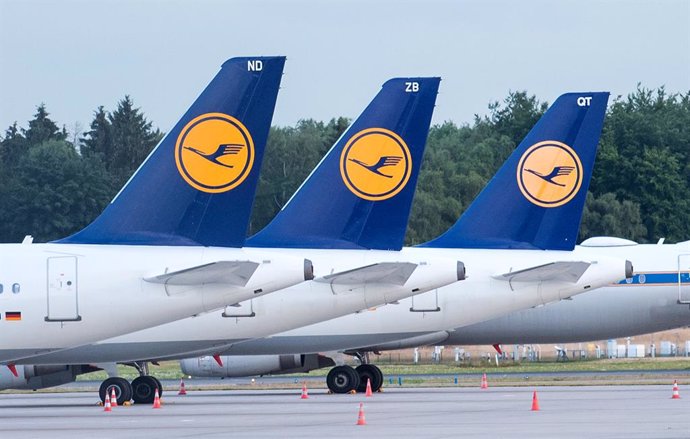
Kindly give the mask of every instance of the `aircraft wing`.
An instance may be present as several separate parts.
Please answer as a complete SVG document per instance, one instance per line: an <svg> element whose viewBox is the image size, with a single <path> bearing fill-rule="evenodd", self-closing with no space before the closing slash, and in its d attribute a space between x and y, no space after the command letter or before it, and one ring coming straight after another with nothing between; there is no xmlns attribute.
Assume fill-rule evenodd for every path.
<svg viewBox="0 0 690 439"><path fill-rule="evenodd" d="M324 276L314 279L314 281L318 282L334 284L355 284L372 283L396 285L404 285L417 267L417 264L406 262L386 262L382 263L378 263Z"/></svg>
<svg viewBox="0 0 690 439"><path fill-rule="evenodd" d="M149 277L143 279L148 282L172 285L190 285L213 284L226 284L234 286L244 287L258 267L258 263L250 261L218 261L210 263Z"/></svg>
<svg viewBox="0 0 690 439"><path fill-rule="evenodd" d="M516 282L556 281L577 282L591 264L589 262L577 261L560 261L532 267L520 270L493 276L495 279Z"/></svg>

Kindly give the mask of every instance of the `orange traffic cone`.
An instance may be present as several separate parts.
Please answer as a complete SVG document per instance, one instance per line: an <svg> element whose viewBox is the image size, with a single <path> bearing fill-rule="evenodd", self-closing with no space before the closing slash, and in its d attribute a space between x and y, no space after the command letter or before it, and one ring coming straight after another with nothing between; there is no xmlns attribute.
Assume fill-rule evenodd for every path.
<svg viewBox="0 0 690 439"><path fill-rule="evenodd" d="M358 418L356 425L366 425L365 415L364 412L363 407L363 403L360 403L359 407Z"/></svg>
<svg viewBox="0 0 690 439"><path fill-rule="evenodd" d="M303 399L307 399L309 398L307 390L306 382L303 382L301 397L299 398Z"/></svg>
<svg viewBox="0 0 690 439"><path fill-rule="evenodd" d="M483 389L488 389L488 383L486 374L484 373L481 380L480 388Z"/></svg>
<svg viewBox="0 0 690 439"><path fill-rule="evenodd" d="M155 391L154 397L153 408L156 409L161 408L161 404L160 399L158 388L156 388Z"/></svg>
<svg viewBox="0 0 690 439"><path fill-rule="evenodd" d="M106 391L105 401L104 406L104 412L110 412L112 411L110 397Z"/></svg>
<svg viewBox="0 0 690 439"><path fill-rule="evenodd" d="M536 390L535 392L534 390L533 395L531 411L538 411L540 410L539 403Z"/></svg>
<svg viewBox="0 0 690 439"><path fill-rule="evenodd" d="M118 406L116 393L114 387L112 387L111 390L111 398L110 396L111 407L113 407L113 408Z"/></svg>
<svg viewBox="0 0 690 439"><path fill-rule="evenodd" d="M184 379L181 379L180 384L180 388L178 394L179 395L186 395L187 393L185 388L185 384L183 380Z"/></svg>
<svg viewBox="0 0 690 439"><path fill-rule="evenodd" d="M373 396L372 391L370 378L367 378L366 390L365 395L366 397L370 397Z"/></svg>
<svg viewBox="0 0 690 439"><path fill-rule="evenodd" d="M677 382L677 380L674 380L673 384L672 393L672 399L680 399L679 390Z"/></svg>

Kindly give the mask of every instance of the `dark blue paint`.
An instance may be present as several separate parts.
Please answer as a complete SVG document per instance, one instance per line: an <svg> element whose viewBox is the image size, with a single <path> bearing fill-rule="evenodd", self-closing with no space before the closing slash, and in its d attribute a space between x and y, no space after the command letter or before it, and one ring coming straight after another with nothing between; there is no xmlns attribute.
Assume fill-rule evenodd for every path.
<svg viewBox="0 0 690 439"><path fill-rule="evenodd" d="M220 71L116 198L95 221L80 232L56 242L65 243L152 245L190 245L240 247L244 244L265 147L285 61L285 57L260 57L256 58L234 58L225 62ZM212 112L224 113L241 121L252 135L256 154L253 168L243 183L230 191L214 194L200 192L189 185L181 176L175 164L174 150L178 135L188 122L197 116ZM262 60L262 71L248 71L249 60Z"/></svg>
<svg viewBox="0 0 690 439"><path fill-rule="evenodd" d="M604 92L592 93L571 93L560 96L510 156L494 177L455 224L446 232L437 238L421 245L421 247L462 248L518 249L574 250L584 205L590 181L609 94ZM533 204L523 196L518 186L516 177L518 164L523 154L534 144L547 140L558 141L570 146L578 154L584 169L581 187L573 199L560 207L546 208ZM577 99L584 96L592 96L591 106L577 106Z"/></svg>
<svg viewBox="0 0 690 439"><path fill-rule="evenodd" d="M270 224L247 241L247 246L256 247L367 249L398 250L402 248L411 206L439 84L440 78L396 78L386 82L376 97L334 146L292 199ZM411 176L406 186L395 196L381 201L369 201L355 195L345 186L340 173L340 158L344 147L352 136L367 128L385 128L398 134L406 143L410 151L412 163ZM406 93L406 82L415 82L420 84L419 93Z"/></svg>
<svg viewBox="0 0 690 439"><path fill-rule="evenodd" d="M678 284L679 279L678 272L673 273L638 273L634 275L632 279L621 280L617 283L620 285L639 285L662 284ZM680 275L681 284L690 284L690 273L682 272Z"/></svg>

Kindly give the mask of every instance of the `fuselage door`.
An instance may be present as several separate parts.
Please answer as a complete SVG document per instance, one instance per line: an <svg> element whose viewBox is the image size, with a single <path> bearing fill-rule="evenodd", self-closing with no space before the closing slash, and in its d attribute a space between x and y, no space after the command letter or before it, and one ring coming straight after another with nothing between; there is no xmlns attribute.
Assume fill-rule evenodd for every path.
<svg viewBox="0 0 690 439"><path fill-rule="evenodd" d="M239 318L243 317L248 318L256 316L253 306L253 299L227 306L222 314L222 317L231 318Z"/></svg>
<svg viewBox="0 0 690 439"><path fill-rule="evenodd" d="M441 310L438 299L438 292L437 289L423 293L411 297L412 302L409 311L412 312L440 312Z"/></svg>
<svg viewBox="0 0 690 439"><path fill-rule="evenodd" d="M679 254L678 257L678 304L690 304L690 254Z"/></svg>
<svg viewBox="0 0 690 439"><path fill-rule="evenodd" d="M77 258L73 256L61 256L47 258L47 312L46 321L78 321L82 319L79 314L78 305Z"/></svg>

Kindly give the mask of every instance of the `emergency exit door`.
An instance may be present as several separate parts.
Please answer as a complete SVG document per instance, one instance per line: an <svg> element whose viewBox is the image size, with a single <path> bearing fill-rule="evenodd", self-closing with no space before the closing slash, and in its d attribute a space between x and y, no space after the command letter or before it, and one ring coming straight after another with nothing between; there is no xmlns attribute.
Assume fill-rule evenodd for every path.
<svg viewBox="0 0 690 439"><path fill-rule="evenodd" d="M72 256L66 256L64 257L51 257L47 259L47 312L46 321L78 321L82 319L79 314L78 305L77 258Z"/></svg>

